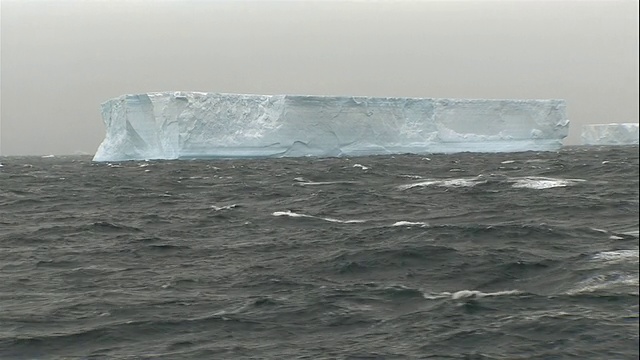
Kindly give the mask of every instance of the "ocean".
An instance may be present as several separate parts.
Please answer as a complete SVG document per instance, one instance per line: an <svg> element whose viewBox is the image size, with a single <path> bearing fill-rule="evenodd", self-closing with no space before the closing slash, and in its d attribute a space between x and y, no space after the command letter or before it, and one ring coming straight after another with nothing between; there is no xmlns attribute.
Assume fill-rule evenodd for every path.
<svg viewBox="0 0 640 360"><path fill-rule="evenodd" d="M533 152L490 154L406 155L347 158L291 158L248 160L197 160L94 163L89 156L0 157L0 359L637 359L639 355L638 281L639 227L639 159L637 146L617 147L567 147L558 152Z"/></svg>

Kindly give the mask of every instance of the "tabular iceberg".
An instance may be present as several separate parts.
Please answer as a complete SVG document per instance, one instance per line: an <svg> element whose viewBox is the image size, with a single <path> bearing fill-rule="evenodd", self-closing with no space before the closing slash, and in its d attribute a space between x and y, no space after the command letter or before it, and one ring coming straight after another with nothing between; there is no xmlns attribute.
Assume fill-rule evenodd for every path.
<svg viewBox="0 0 640 360"><path fill-rule="evenodd" d="M639 145L639 123L613 123L611 124L603 124L585 125L582 129L582 145Z"/></svg>
<svg viewBox="0 0 640 360"><path fill-rule="evenodd" d="M287 95L256 95L186 92L162 92L121 96L102 103L102 114L106 129L106 137L95 154L94 161L111 161L155 159L259 157L328 156L350 156L407 153L499 152L559 149L567 134L569 122L566 117L564 100L487 100L355 97Z"/></svg>

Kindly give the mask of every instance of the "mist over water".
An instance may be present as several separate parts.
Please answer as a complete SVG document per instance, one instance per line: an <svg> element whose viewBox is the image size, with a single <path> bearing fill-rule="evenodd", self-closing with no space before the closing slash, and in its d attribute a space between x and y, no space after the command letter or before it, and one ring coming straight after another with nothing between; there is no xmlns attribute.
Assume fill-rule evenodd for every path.
<svg viewBox="0 0 640 360"><path fill-rule="evenodd" d="M636 359L638 354L638 146L622 147L565 148L561 152L414 156L410 155L318 159L304 158L250 160L91 162L89 157L0 157L0 359L106 358L193 359L214 358L412 359L417 358L599 358Z"/></svg>

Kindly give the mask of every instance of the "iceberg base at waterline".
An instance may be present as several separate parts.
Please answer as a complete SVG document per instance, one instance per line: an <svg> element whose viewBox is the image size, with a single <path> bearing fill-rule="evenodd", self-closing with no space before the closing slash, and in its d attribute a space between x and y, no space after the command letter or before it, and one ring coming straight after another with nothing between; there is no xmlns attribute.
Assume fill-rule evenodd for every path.
<svg viewBox="0 0 640 360"><path fill-rule="evenodd" d="M345 96L277 95L256 95L189 92L163 92L119 96L102 104L102 115L106 128L106 135L94 157L94 161L113 161L159 159L287 157L312 156L322 157L375 155L407 153L421 154L434 153L479 152L551 151L559 149L568 132L569 122L566 117L566 106L564 100L503 100L357 97Z"/></svg>

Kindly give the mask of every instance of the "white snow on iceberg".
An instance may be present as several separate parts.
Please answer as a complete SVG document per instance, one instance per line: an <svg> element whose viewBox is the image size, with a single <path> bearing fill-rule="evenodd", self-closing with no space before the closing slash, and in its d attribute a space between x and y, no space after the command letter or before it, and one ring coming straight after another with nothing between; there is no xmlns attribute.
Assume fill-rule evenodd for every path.
<svg viewBox="0 0 640 360"><path fill-rule="evenodd" d="M639 123L613 123L611 124L603 124L585 125L582 129L582 145L639 145Z"/></svg>
<svg viewBox="0 0 640 360"><path fill-rule="evenodd" d="M163 92L121 96L102 103L102 114L106 127L106 137L95 154L94 161L111 161L157 159L308 156L351 156L407 153L500 152L537 150L546 151L559 149L569 129L564 100L488 100L319 96L289 95L256 95L184 92Z"/></svg>

